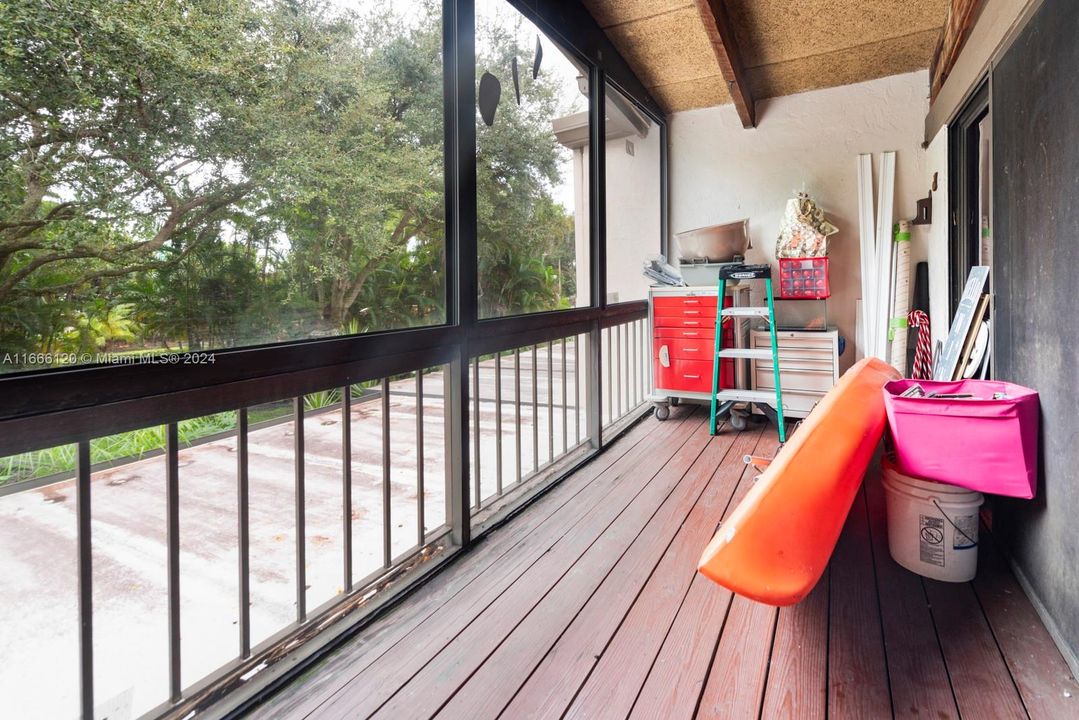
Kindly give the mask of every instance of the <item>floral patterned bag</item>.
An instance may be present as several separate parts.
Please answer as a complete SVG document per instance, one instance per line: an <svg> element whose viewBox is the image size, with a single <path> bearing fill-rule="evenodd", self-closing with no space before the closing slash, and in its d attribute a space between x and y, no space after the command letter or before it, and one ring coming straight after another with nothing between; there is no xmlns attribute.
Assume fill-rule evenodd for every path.
<svg viewBox="0 0 1079 720"><path fill-rule="evenodd" d="M827 237L836 233L839 229L826 220L823 212L806 193L799 193L787 202L776 248L776 258L822 257L827 255Z"/></svg>

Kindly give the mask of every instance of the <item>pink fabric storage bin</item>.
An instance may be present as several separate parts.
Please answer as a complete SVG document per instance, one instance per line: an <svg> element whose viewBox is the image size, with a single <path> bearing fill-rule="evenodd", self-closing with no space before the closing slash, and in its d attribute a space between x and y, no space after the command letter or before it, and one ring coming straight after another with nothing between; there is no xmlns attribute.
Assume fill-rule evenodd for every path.
<svg viewBox="0 0 1079 720"><path fill-rule="evenodd" d="M1039 410L1038 392L1006 382L978 380L940 381L903 379L887 383L883 389L890 434L895 447L896 465L902 473L989 493L1031 499L1036 489ZM924 397L898 397L913 384L920 384L926 393L970 393L975 397L968 399L939 399ZM1005 393L1006 399L993 400L994 393Z"/></svg>

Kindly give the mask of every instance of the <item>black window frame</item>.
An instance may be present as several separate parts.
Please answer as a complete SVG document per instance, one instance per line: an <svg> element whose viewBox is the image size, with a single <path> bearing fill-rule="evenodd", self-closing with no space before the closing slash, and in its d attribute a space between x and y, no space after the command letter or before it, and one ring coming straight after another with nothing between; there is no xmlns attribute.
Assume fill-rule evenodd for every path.
<svg viewBox="0 0 1079 720"><path fill-rule="evenodd" d="M979 85L948 127L948 201L949 208L948 225L948 303L949 320L954 317L970 270L977 263L980 250L980 220L978 214L979 182L979 124L989 113L989 82L986 77Z"/></svg>
<svg viewBox="0 0 1079 720"><path fill-rule="evenodd" d="M474 535L494 529L496 523L472 527L469 456L470 399L469 364L480 355L583 334L589 336L585 365L577 370L589 377L587 433L591 449L578 462L500 517L504 520L603 449L622 428L602 426L602 355L608 352L601 339L603 329L647 318L646 301L606 304L606 265L603 102L608 79L659 123L661 138L661 250L665 250L668 212L667 181L667 126L661 110L579 0L506 0L545 33L581 55L589 67L591 144L600 151L590 152L590 264L592 291L590 307L479 320L477 282L474 0L443 0L443 45L446 321L440 325L214 351L215 364L178 366L169 364L91 365L0 374L0 457L78 442L78 539L81 707L84 718L93 716L92 543L90 529L90 440L112 434L290 398L302 409L303 394L389 377L401 372L440 366L447 367L445 394L448 551L441 559L421 569L368 606L368 611L328 621L335 608L306 615L274 637L275 647L233 661L152 711L150 715L183 714L190 708L244 706L267 689L285 681L404 596L459 552L473 545ZM250 685L245 673L288 644L292 661L262 671ZM179 613L170 619L170 631L179 636Z"/></svg>
<svg viewBox="0 0 1079 720"><path fill-rule="evenodd" d="M354 383L375 377L404 356L434 365L467 351L470 345L495 346L500 339L538 337L553 328L599 321L606 313L604 152L590 152L590 267L593 274L591 303L586 307L480 320L478 316L476 210L474 0L443 0L444 145L446 213L446 322L441 325L215 350L213 365L101 364L19 371L0 375L0 455L12 454L30 446L39 447L62 434L71 441L90 436L94 423L77 423L60 431L54 421L71 412L92 410L110 425L136 427L139 419L123 422L127 403L154 397L162 399L161 422L227 409L241 394L240 387L265 381L269 394L323 378L331 367ZM662 253L666 249L668 214L667 179L667 125L661 108L581 3L556 0L505 0L549 36L575 53L590 69L590 102L592 146L602 148L603 118L602 105L607 79L659 124L661 135L661 205L663 236L656 242ZM168 402L171 394L221 392L220 402ZM52 415L54 422L16 426L15 420Z"/></svg>

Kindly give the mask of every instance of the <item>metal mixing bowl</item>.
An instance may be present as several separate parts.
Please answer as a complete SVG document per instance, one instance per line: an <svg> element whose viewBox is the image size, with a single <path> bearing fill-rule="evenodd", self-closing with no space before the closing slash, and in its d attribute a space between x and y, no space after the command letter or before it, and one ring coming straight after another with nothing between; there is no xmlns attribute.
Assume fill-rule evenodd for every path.
<svg viewBox="0 0 1079 720"><path fill-rule="evenodd" d="M704 260L711 262L729 262L737 256L744 256L749 243L748 228L748 218L738 221L681 232L674 235L678 243L681 261Z"/></svg>

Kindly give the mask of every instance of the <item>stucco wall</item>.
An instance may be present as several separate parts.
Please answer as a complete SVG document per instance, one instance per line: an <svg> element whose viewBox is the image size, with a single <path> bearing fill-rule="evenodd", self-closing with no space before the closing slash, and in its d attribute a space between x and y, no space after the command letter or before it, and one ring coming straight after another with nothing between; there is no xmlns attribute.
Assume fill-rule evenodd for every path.
<svg viewBox="0 0 1079 720"><path fill-rule="evenodd" d="M608 141L606 145L606 189L607 284L608 302L618 302L646 299L650 282L641 274L645 256L659 254L661 245L660 174L660 130L653 124L646 138L635 135ZM627 150L627 140L633 144L633 156Z"/></svg>
<svg viewBox="0 0 1079 720"><path fill-rule="evenodd" d="M609 303L647 299L650 281L641 273L645 257L661 253L660 159L661 149L659 127L653 126L645 138L636 135L609 140L605 146L606 174L607 297ZM587 178L589 155L587 146L574 152L576 277L578 306L587 305L589 296L589 216ZM633 155L628 154L626 141L633 143Z"/></svg>
<svg viewBox="0 0 1079 720"><path fill-rule="evenodd" d="M925 153L921 146L928 103L928 72L919 72L763 101L758 106L759 127L749 130L743 129L732 105L675 113L670 120L671 233L748 217L753 248L748 255L749 260L774 262L774 249L785 201L800 189L810 193L840 230L830 244L832 297L828 302L829 321L848 339L848 350L840 360L844 370L854 359L856 300L861 296L858 233L857 154L897 150L895 218L914 217L917 199L928 193ZM914 229L912 262L926 259L928 234L924 226Z"/></svg>

